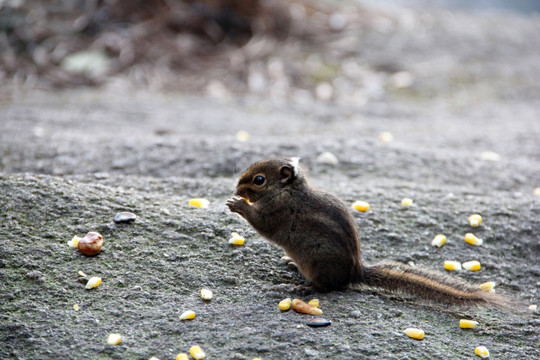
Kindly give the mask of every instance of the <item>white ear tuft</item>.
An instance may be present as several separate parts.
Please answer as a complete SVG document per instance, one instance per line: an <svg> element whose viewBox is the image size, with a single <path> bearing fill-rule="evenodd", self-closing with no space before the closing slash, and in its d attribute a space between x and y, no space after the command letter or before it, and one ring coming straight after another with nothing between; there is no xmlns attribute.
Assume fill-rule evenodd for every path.
<svg viewBox="0 0 540 360"><path fill-rule="evenodd" d="M300 158L298 157L291 157L291 160L290 165L291 165L293 169L293 173L295 177L298 176L299 170L299 162Z"/></svg>

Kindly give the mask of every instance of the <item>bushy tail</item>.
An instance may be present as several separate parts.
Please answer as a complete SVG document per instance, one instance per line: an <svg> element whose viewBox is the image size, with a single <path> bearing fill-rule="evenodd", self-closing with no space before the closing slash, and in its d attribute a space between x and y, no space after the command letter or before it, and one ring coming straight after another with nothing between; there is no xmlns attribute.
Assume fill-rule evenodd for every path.
<svg viewBox="0 0 540 360"><path fill-rule="evenodd" d="M363 267L357 277L356 282L371 287L388 290L394 293L406 294L432 302L441 302L455 304L470 305L474 304L483 305L492 305L500 307L509 307L509 300L503 296L490 291L483 290L476 285L471 284L464 281L444 274L419 267L414 267L401 263L390 261L384 261L375 264Z"/></svg>

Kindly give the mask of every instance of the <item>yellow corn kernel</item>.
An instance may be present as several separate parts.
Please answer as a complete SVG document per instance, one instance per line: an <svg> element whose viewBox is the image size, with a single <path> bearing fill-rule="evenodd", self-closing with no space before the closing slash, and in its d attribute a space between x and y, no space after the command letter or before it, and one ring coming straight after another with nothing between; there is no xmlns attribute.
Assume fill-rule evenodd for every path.
<svg viewBox="0 0 540 360"><path fill-rule="evenodd" d="M213 294L211 290L207 289L202 289L200 293L203 300L211 300L213 296Z"/></svg>
<svg viewBox="0 0 540 360"><path fill-rule="evenodd" d="M200 346L192 346L190 349L190 353L192 357L196 360L204 359L205 358L205 354L203 350L202 350Z"/></svg>
<svg viewBox="0 0 540 360"><path fill-rule="evenodd" d="M250 135L247 131L241 130L237 132L235 136L237 141L244 142L250 139Z"/></svg>
<svg viewBox="0 0 540 360"><path fill-rule="evenodd" d="M318 308L320 305L319 300L317 299L313 299L309 301L308 304L314 306Z"/></svg>
<svg viewBox="0 0 540 360"><path fill-rule="evenodd" d="M490 281L491 282L487 282L480 284L479 283L479 287L483 290L493 292L495 291L494 288L496 286L496 282Z"/></svg>
<svg viewBox="0 0 540 360"><path fill-rule="evenodd" d="M280 310L285 311L289 310L291 306L292 300L289 298L287 298L279 302L278 306Z"/></svg>
<svg viewBox="0 0 540 360"><path fill-rule="evenodd" d="M196 314L194 311L184 311L180 316L180 320L191 320L195 318Z"/></svg>
<svg viewBox="0 0 540 360"><path fill-rule="evenodd" d="M467 243L471 245L477 246L481 246L483 242L483 239L477 238L474 234L470 233L466 233L464 238Z"/></svg>
<svg viewBox="0 0 540 360"><path fill-rule="evenodd" d="M531 312L536 312L538 308L539 307L535 304L530 305L528 306L528 310Z"/></svg>
<svg viewBox="0 0 540 360"><path fill-rule="evenodd" d="M447 239L445 235L439 234L433 238L433 239L431 243L432 246L437 247L441 247L445 244Z"/></svg>
<svg viewBox="0 0 540 360"><path fill-rule="evenodd" d="M488 349L484 346L480 346L475 348L475 354L480 357L484 358L488 358L489 357L489 353Z"/></svg>
<svg viewBox="0 0 540 360"><path fill-rule="evenodd" d="M475 328L478 324L478 322L471 320L464 319L460 319L459 324L460 328L467 329L471 329Z"/></svg>
<svg viewBox="0 0 540 360"><path fill-rule="evenodd" d="M208 207L210 202L206 199L202 198L194 198L189 200L189 206L199 207L202 208L206 208Z"/></svg>
<svg viewBox="0 0 540 360"><path fill-rule="evenodd" d="M259 358L254 358L251 360L262 360Z"/></svg>
<svg viewBox="0 0 540 360"><path fill-rule="evenodd" d="M449 271L454 271L463 269L462 268L461 263L457 261L444 261L444 268Z"/></svg>
<svg viewBox="0 0 540 360"><path fill-rule="evenodd" d="M407 336L412 338L414 339L421 340L424 338L425 334L423 330L415 328L408 328L404 330L404 332Z"/></svg>
<svg viewBox="0 0 540 360"><path fill-rule="evenodd" d="M468 220L471 227L475 228L479 226L482 222L482 217L478 214L473 214L469 216Z"/></svg>
<svg viewBox="0 0 540 360"><path fill-rule="evenodd" d="M401 206L403 207L407 207L412 205L413 204L413 200L409 198L403 198L401 201Z"/></svg>
<svg viewBox="0 0 540 360"><path fill-rule="evenodd" d="M78 246L79 241L82 239L77 236L74 236L71 240L67 242L68 245L73 248L77 248Z"/></svg>
<svg viewBox="0 0 540 360"><path fill-rule="evenodd" d="M188 360L189 358L187 354L183 353L180 353L176 356L175 360Z"/></svg>
<svg viewBox="0 0 540 360"><path fill-rule="evenodd" d="M86 287L86 289L96 288L97 287L101 284L102 280L100 277L93 277L89 279L85 287Z"/></svg>
<svg viewBox="0 0 540 360"><path fill-rule="evenodd" d="M231 244L239 246L243 245L245 241L245 239L237 233L236 232L232 232L231 234L231 238L229 240L229 244Z"/></svg>
<svg viewBox="0 0 540 360"><path fill-rule="evenodd" d="M122 339L120 334L116 333L112 333L108 335L107 340L108 345L119 345Z"/></svg>
<svg viewBox="0 0 540 360"><path fill-rule="evenodd" d="M393 141L394 138L392 133L388 132L381 132L379 135L379 140L384 143L389 143L389 142Z"/></svg>
<svg viewBox="0 0 540 360"><path fill-rule="evenodd" d="M365 212L369 210L370 208L370 204L364 201L356 201L352 204L352 208L356 210L361 212Z"/></svg>
<svg viewBox="0 0 540 360"><path fill-rule="evenodd" d="M82 277L87 277L87 275L82 271L78 271L78 275Z"/></svg>
<svg viewBox="0 0 540 360"><path fill-rule="evenodd" d="M465 270L474 271L479 271L481 268L481 264L477 261L469 261L464 263L463 262L462 266Z"/></svg>
<svg viewBox="0 0 540 360"><path fill-rule="evenodd" d="M73 307L74 310L77 311L79 310L79 305L78 304L74 304Z"/></svg>

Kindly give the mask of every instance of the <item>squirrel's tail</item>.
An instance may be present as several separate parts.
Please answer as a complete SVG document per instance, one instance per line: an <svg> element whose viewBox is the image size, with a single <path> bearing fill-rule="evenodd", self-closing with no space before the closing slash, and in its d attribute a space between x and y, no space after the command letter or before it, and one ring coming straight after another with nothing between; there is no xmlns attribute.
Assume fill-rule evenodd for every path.
<svg viewBox="0 0 540 360"><path fill-rule="evenodd" d="M398 293L412 295L413 297L423 299L432 302L441 302L453 304L474 305L472 304L485 305L492 305L500 307L509 307L510 303L508 299L503 296L490 291L483 290L479 286L468 283L460 279L454 278L438 272L419 267L415 267L400 263L391 261L385 261L362 267L356 279L356 282L370 287L388 290L393 293Z"/></svg>

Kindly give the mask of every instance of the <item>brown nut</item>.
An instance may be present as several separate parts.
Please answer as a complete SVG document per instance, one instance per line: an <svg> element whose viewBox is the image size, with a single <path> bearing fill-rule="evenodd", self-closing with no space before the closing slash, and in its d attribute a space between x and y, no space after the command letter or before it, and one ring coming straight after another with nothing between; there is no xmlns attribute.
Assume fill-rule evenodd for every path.
<svg viewBox="0 0 540 360"><path fill-rule="evenodd" d="M320 315L323 313L322 310L312 305L308 304L303 301L299 299L295 299L293 300L292 301L292 306L295 311L308 314L315 315Z"/></svg>
<svg viewBox="0 0 540 360"><path fill-rule="evenodd" d="M79 241L78 246L78 250L83 254L88 256L92 256L96 255L100 252L102 247L104 243L102 235L96 232L89 232Z"/></svg>

